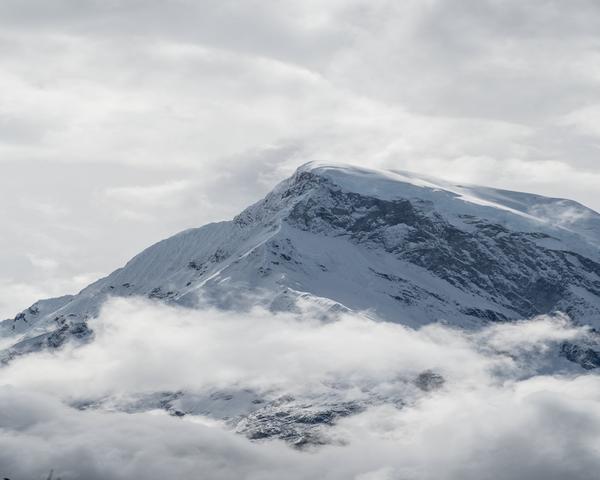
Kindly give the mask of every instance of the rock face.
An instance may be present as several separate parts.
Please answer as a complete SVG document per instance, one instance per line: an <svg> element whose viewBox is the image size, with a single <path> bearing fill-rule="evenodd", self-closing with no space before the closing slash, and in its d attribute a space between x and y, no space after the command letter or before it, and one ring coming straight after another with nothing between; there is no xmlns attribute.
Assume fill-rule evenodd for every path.
<svg viewBox="0 0 600 480"><path fill-rule="evenodd" d="M299 296L310 295L335 308L370 311L384 319L416 326L440 320L465 327L475 327L483 323L508 321L556 311L566 312L574 321L600 327L600 214L571 201L472 186L458 186L405 173L368 170L354 167L307 164L235 219L182 232L145 250L121 269L87 287L77 295L40 301L11 319L0 323L1 336L13 336L16 344L4 352L4 358L56 343L52 338L62 338L68 331L81 338L87 337L86 320L96 315L108 296L140 296L193 307L201 299L223 308L244 308L247 302L261 302L273 309L290 309Z"/></svg>

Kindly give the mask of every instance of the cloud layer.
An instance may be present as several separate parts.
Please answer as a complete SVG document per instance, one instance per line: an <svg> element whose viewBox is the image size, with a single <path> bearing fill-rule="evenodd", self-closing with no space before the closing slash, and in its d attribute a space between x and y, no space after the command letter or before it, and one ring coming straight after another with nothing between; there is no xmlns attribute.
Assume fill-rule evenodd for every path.
<svg viewBox="0 0 600 480"><path fill-rule="evenodd" d="M470 334L434 324L417 330L348 314L323 322L310 304L295 314L274 314L258 309L238 314L208 309L194 311L154 304L143 300L121 299L110 301L92 324L97 336L89 345L19 358L0 371L0 458L1 474L12 479L40 477L52 469L64 479L188 478L299 479L517 479L585 479L600 466L597 453L600 446L600 377L582 371L556 354L559 343L584 339L589 332L561 317L541 317L529 322L493 326ZM300 453L277 440L251 442L219 420L198 414L177 418L156 410L123 413L114 408L130 397L149 392L183 390L188 395L230 387L249 389L274 397L285 394L313 400L334 397L363 402L366 410L341 420L325 433L335 443ZM440 374L446 379L441 389L426 392L415 385L415 378L426 370ZM70 406L101 399L99 408L81 410Z"/></svg>

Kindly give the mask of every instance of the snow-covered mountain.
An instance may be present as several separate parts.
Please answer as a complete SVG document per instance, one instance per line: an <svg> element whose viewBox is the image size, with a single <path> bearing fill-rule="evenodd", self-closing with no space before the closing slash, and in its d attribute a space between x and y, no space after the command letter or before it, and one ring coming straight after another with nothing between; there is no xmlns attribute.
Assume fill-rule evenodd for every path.
<svg viewBox="0 0 600 480"><path fill-rule="evenodd" d="M560 310L577 322L600 327L600 215L574 201L468 185L457 185L407 172L370 170L351 166L308 163L261 200L231 220L188 230L151 246L116 271L74 295L39 301L13 318L0 323L0 335L14 339L13 346L4 351L4 359L45 346L59 346L68 338L89 336L86 320L96 315L103 302L110 296L141 296L192 307L204 301L222 308L242 308L256 302L275 310L291 310L297 297L308 296L334 309L359 310L390 321L415 326L437 321L468 327L525 318Z"/></svg>
<svg viewBox="0 0 600 480"><path fill-rule="evenodd" d="M123 267L74 295L39 301L14 317L0 323L2 343L9 346L0 352L2 362L39 349L60 347L69 340L86 342L94 338L88 323L109 297L143 297L190 308L209 306L237 312L259 304L273 311L303 311L309 303L324 318L349 311L414 327L440 321L471 332L482 331L483 344L488 333L478 328L559 311L567 314L574 323L593 326L584 335L539 351L551 360L533 363L526 357L519 360L522 364L538 363L552 372L599 368L600 362L600 272L600 214L572 201L474 186L457 185L405 172L370 170L349 166L310 163L301 167L264 198L231 220L181 232L146 249ZM406 402L444 387L445 378L428 367L408 378L394 378L384 385L356 385L343 379L294 395L278 389L256 390L234 384L198 390L136 391L128 395L70 398L71 406L81 410L104 409L134 412L162 409L174 416L195 415L214 419L253 440L279 438L299 447L331 442L324 431L342 419L382 404L402 409Z"/></svg>

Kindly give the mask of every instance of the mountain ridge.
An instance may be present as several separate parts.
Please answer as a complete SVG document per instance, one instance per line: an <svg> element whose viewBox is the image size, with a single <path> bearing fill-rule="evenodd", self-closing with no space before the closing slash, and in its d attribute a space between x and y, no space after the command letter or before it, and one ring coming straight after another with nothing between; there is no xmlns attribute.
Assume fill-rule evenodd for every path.
<svg viewBox="0 0 600 480"><path fill-rule="evenodd" d="M119 269L82 290L77 295L41 300L11 319L0 322L0 334L16 339L14 345L4 352L4 359L46 346L59 346L70 338L85 338L90 335L86 320L97 315L103 302L111 296L141 296L189 307L197 306L199 299L222 308L244 308L256 301L272 309L292 309L296 299L306 294L334 307L371 312L374 316L414 326L441 320L469 329L487 322L509 321L561 310L578 322L600 327L600 215L575 201L469 185L455 185L429 177L398 171L381 171L345 165L312 163L304 165L260 200L232 219L186 230L150 246Z"/></svg>

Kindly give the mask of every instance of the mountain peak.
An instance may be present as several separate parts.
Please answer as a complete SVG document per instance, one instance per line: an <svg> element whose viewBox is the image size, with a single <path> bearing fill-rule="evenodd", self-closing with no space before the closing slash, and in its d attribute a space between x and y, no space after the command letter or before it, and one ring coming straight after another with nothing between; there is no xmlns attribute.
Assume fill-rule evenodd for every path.
<svg viewBox="0 0 600 480"><path fill-rule="evenodd" d="M471 204L491 217L497 216L503 217L507 214L519 217L525 221L524 229L538 228L535 224L544 228L551 227L580 235L596 247L600 247L600 214L572 200L556 198L465 183L452 183L430 175L394 169L388 170L367 168L354 165L316 162L308 162L298 168L289 181L295 182L307 172L344 191L387 200L418 198L430 200L442 207L447 202L445 213L451 217L471 208L464 203Z"/></svg>

